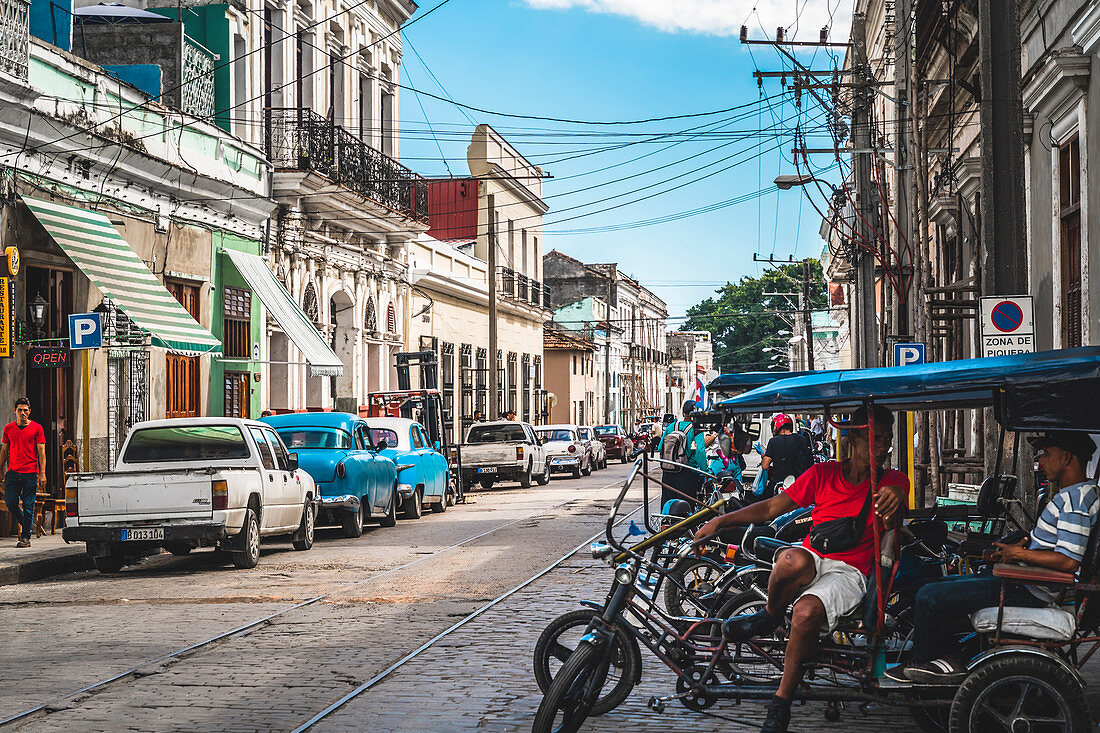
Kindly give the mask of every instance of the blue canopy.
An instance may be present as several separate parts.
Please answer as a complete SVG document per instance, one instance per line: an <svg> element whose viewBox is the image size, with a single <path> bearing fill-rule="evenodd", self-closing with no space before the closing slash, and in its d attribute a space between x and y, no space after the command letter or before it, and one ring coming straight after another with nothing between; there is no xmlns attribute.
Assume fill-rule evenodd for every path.
<svg viewBox="0 0 1100 733"><path fill-rule="evenodd" d="M718 403L716 407L728 412L817 411L826 408L842 413L869 400L895 409L918 410L994 407L999 421L1008 428L1021 430L1064 429L1100 431L1100 346L886 368L825 372L781 380Z"/></svg>
<svg viewBox="0 0 1100 733"><path fill-rule="evenodd" d="M730 393L752 389L773 383L780 380L809 375L822 375L836 372L824 371L760 371L725 374L720 375L707 385L708 392L723 393Z"/></svg>

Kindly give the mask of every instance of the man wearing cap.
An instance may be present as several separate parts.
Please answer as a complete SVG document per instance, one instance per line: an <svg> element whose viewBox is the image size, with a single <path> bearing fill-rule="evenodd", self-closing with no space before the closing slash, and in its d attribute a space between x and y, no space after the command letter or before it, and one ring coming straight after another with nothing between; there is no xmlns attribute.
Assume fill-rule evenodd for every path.
<svg viewBox="0 0 1100 733"><path fill-rule="evenodd" d="M1035 450L1039 468L1050 482L1061 489L1047 504L1030 536L1015 544L997 543L996 561L1028 565L1069 573L1077 573L1100 508L1100 493L1096 484L1087 477L1087 466L1096 446L1087 434L1060 430L1029 439ZM916 596L913 662L887 670L887 676L894 680L938 684L962 682L967 673L961 659L955 656L959 651L958 634L969 630L969 614L999 604L1002 580L989 575L972 575L933 582L923 587ZM1006 606L1044 607L1057 602L1056 597L1047 587L1004 582Z"/></svg>

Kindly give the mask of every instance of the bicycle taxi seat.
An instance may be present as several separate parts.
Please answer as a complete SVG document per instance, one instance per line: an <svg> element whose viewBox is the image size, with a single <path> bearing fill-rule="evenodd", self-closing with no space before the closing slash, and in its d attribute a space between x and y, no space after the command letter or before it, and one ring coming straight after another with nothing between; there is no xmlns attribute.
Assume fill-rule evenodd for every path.
<svg viewBox="0 0 1100 733"><path fill-rule="evenodd" d="M1056 592L1060 589L1073 592L1073 606L1078 614L1059 606L1043 607L995 606L979 610L971 615L971 624L975 631L982 634L1006 635L1051 642L1068 642L1074 639L1079 627L1084 631L1091 630L1100 619L1100 611L1093 610L1093 606L1100 605L1100 598L1090 598L1100 592L1100 586L1094 585L1100 565L1100 520L1092 528L1079 571L1080 577L1092 579L1092 583L1080 583L1074 574L1038 567L998 562L993 568L993 575L1003 581L1034 585L1042 585Z"/></svg>

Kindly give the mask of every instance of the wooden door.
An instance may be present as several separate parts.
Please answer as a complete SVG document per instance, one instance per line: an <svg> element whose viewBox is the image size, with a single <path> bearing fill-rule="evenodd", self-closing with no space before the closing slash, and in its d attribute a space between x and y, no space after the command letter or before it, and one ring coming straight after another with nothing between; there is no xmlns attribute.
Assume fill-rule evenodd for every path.
<svg viewBox="0 0 1100 733"><path fill-rule="evenodd" d="M166 354L166 418L197 417L199 413L200 394L199 379L199 358L173 354ZM197 322L200 316L200 290L198 286L176 281L167 280L164 285Z"/></svg>

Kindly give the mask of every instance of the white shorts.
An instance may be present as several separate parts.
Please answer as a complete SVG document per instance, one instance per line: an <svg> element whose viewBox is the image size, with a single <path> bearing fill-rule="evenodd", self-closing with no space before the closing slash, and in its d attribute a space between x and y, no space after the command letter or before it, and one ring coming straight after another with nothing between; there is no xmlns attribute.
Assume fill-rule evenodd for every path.
<svg viewBox="0 0 1100 733"><path fill-rule="evenodd" d="M813 596L819 599L825 608L827 618L822 633L829 633L834 631L840 619L860 606L867 589L867 578L856 568L844 562L823 557L803 547L802 549L809 553L815 562L815 578L802 592L797 600L807 596Z"/></svg>

